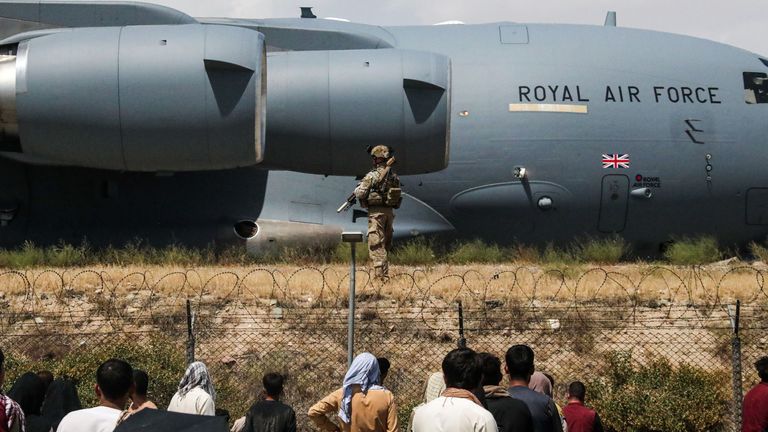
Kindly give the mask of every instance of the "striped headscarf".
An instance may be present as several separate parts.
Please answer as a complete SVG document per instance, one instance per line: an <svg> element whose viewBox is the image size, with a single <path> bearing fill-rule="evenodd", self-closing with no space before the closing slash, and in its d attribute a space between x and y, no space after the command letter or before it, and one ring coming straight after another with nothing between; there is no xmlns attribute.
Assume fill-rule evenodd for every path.
<svg viewBox="0 0 768 432"><path fill-rule="evenodd" d="M1 393L0 394L0 430L10 430L13 426L19 424L21 432L25 432L25 417L23 412L18 404L10 398Z"/></svg>
<svg viewBox="0 0 768 432"><path fill-rule="evenodd" d="M362 392L366 394L368 390L380 390L385 388L378 384L380 380L380 372L377 359L371 354L366 352L359 355L354 359L345 376L343 384L343 397L340 409L338 415L341 420L346 423L350 423L351 415L351 403L353 395L353 386L359 385Z"/></svg>
<svg viewBox="0 0 768 432"><path fill-rule="evenodd" d="M211 379L206 366L204 363L198 361L190 364L178 386L178 392L181 397L185 396L188 392L197 387L199 387L209 394L214 401L216 400L216 393Z"/></svg>

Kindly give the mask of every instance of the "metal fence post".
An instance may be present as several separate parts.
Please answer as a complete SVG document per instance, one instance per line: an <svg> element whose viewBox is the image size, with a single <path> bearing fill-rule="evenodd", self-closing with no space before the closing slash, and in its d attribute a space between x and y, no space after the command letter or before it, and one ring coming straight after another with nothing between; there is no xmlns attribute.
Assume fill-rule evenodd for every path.
<svg viewBox="0 0 768 432"><path fill-rule="evenodd" d="M348 311L349 311L348 320L348 335L347 348L348 366L351 366L353 360L354 352L355 310L356 268L356 243L351 241L350 245L351 249L350 270L349 304Z"/></svg>
<svg viewBox="0 0 768 432"><path fill-rule="evenodd" d="M192 364L195 360L195 346L194 317L191 306L191 302L188 298L186 302L187 334L187 339L186 356L187 364Z"/></svg>
<svg viewBox="0 0 768 432"><path fill-rule="evenodd" d="M736 303L735 314L732 315L729 306L729 315L731 315L731 323L733 332L732 337L732 371L733 413L734 431L741 431L742 421L743 387L742 386L742 361L741 342L739 333L740 305L740 299Z"/></svg>
<svg viewBox="0 0 768 432"><path fill-rule="evenodd" d="M458 314L459 320L459 331L458 348L462 349L467 347L467 343L464 332L464 328L463 307L461 301L457 301Z"/></svg>

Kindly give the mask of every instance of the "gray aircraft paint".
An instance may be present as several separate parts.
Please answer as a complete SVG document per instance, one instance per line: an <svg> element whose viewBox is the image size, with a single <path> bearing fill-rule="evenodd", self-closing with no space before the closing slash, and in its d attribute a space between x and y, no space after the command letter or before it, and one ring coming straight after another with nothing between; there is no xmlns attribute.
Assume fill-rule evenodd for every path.
<svg viewBox="0 0 768 432"><path fill-rule="evenodd" d="M449 232L456 236L506 243L515 240L538 243L568 241L579 236L618 233L642 248L653 250L673 236L713 234L726 244L762 239L768 232L768 180L764 171L768 104L746 104L743 72L767 73L768 68L756 54L710 41L662 33L611 27L556 25L491 24L385 28L321 20L200 20L205 23L237 25L261 31L270 52L334 49L396 49L438 54L451 60L450 125L450 162L443 171L402 177L408 196L395 221L396 237ZM0 242L9 246L29 238L44 243L86 237L100 243L143 237L158 243L177 241L192 244L238 241L231 226L242 220L264 220L258 235L248 241L256 252L271 234L274 243L294 244L306 237L329 237L343 229L365 230L365 218L360 211L338 215L334 210L356 184L353 178L248 168L213 172L178 173L172 176L36 166L0 160L0 214L13 219L0 229ZM603 168L603 155L629 155L629 168ZM514 167L525 167L529 176L522 181L513 176ZM562 106L587 113L525 111L534 109L562 110ZM14 11L0 2L0 15L14 17ZM536 204L546 197L553 205L545 211Z"/></svg>

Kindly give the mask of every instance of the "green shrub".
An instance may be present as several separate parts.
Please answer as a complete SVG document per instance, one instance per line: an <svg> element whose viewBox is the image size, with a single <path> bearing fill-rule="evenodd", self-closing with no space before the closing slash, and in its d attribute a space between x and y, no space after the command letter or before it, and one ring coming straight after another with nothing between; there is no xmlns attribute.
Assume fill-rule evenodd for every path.
<svg viewBox="0 0 768 432"><path fill-rule="evenodd" d="M633 366L631 353L611 353L608 359L608 372L588 383L588 400L600 415L607 430L649 432L684 432L717 430L722 426L728 412L727 374L720 371L708 371L685 364L675 367L665 359L652 360L647 366Z"/></svg>
<svg viewBox="0 0 768 432"><path fill-rule="evenodd" d="M762 244L755 242L750 242L748 246L750 252L756 259L765 263L768 263L768 248Z"/></svg>
<svg viewBox="0 0 768 432"><path fill-rule="evenodd" d="M622 258L628 254L629 248L623 238L616 236L614 237L601 239L589 238L574 244L573 249L573 255L581 261L590 263L601 264L616 264L620 262Z"/></svg>
<svg viewBox="0 0 768 432"><path fill-rule="evenodd" d="M7 359L6 370L8 386L20 375L29 371L51 370L55 376L68 376L78 382L78 393L84 407L94 406L99 403L94 392L96 370L101 363L110 358L118 358L128 361L134 368L145 370L150 378L149 397L161 407L165 407L170 401L185 370L184 348L165 337L155 335L143 340L129 339L119 339L111 343L107 341L110 336L105 335L104 343L85 344L74 346L56 346L56 354L39 351L43 347L34 347L37 352L21 352L6 350Z"/></svg>
<svg viewBox="0 0 768 432"><path fill-rule="evenodd" d="M519 244L512 247L509 252L513 261L528 263L537 263L541 262L541 251L537 247Z"/></svg>
<svg viewBox="0 0 768 432"><path fill-rule="evenodd" d="M446 257L446 261L452 264L491 263L498 263L508 261L509 258L505 250L494 244L487 244L479 239L471 241L471 242L456 244L453 249Z"/></svg>
<svg viewBox="0 0 768 432"><path fill-rule="evenodd" d="M699 265L717 261L722 258L722 254L718 247L717 241L713 237L703 236L692 239L679 239L672 242L664 253L664 257L672 264L677 265Z"/></svg>
<svg viewBox="0 0 768 432"><path fill-rule="evenodd" d="M15 269L27 268L42 265L46 260L44 250L35 246L34 243L28 241L23 244L21 248L16 250L3 250L0 253L0 266Z"/></svg>
<svg viewBox="0 0 768 432"><path fill-rule="evenodd" d="M431 243L420 236L397 246L389 258L390 262L394 264L415 265L430 265L435 263L437 259Z"/></svg>
<svg viewBox="0 0 768 432"><path fill-rule="evenodd" d="M92 259L92 254L87 243L83 242L79 247L64 243L48 248L45 252L45 263L50 266L59 267L84 266L90 264Z"/></svg>
<svg viewBox="0 0 768 432"><path fill-rule="evenodd" d="M567 248L556 247L553 243L548 243L545 247L540 257L541 262L544 264L554 265L563 264L573 264L578 262L578 258L574 255L572 251Z"/></svg>
<svg viewBox="0 0 768 432"><path fill-rule="evenodd" d="M332 261L338 263L349 263L351 254L350 249L350 243L339 243L333 251L331 258ZM355 246L355 256L357 264L363 264L367 262L369 258L368 247L365 241Z"/></svg>

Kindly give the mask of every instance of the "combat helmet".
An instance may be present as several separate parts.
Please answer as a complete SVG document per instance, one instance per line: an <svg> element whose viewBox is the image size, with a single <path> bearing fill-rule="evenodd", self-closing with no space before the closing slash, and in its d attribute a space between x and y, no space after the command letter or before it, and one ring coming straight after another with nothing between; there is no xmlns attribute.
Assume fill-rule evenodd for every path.
<svg viewBox="0 0 768 432"><path fill-rule="evenodd" d="M388 159L391 154L389 147L384 145L378 145L369 149L369 153L372 157L377 158L381 158Z"/></svg>

